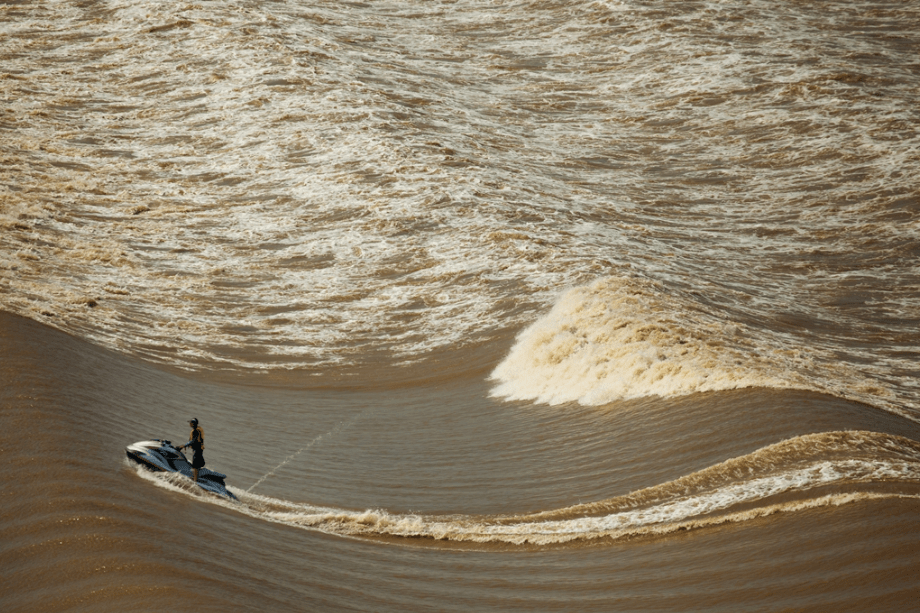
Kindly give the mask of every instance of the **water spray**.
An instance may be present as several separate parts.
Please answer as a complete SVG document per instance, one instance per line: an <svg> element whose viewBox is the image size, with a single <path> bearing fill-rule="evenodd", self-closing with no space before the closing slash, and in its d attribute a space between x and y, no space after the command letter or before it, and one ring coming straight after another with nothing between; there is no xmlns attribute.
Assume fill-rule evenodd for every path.
<svg viewBox="0 0 920 613"><path fill-rule="evenodd" d="M311 448L311 447L325 438L334 435L350 426L367 412L365 411L353 417L349 420L341 422L331 430L316 437L304 446L286 458L280 463L260 478L251 486L245 491L248 493L257 486L277 472L277 471L303 452Z"/></svg>

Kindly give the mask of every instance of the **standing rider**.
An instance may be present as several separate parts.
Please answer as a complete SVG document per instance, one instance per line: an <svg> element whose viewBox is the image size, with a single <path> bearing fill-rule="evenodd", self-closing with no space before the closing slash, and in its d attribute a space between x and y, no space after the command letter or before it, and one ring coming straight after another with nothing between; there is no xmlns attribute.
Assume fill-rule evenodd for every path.
<svg viewBox="0 0 920 613"><path fill-rule="evenodd" d="M192 467L193 469L193 478L196 483L198 479L199 469L205 466L205 461L203 457L204 443L204 436L203 429L198 426L198 420L194 418L188 422L192 428L189 441L184 445L178 447L179 451L189 446L193 451Z"/></svg>

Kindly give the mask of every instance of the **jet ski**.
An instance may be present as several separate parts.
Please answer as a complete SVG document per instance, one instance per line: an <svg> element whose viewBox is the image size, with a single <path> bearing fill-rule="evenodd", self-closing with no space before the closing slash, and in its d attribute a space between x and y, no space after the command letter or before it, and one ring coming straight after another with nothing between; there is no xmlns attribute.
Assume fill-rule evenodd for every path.
<svg viewBox="0 0 920 613"><path fill-rule="evenodd" d="M193 475L191 463L187 459L183 453L173 446L169 440L154 439L135 443L130 445L126 448L126 454L129 459L154 472L167 472L180 473L191 479ZM199 471L197 485L208 491L233 500L238 499L226 488L225 481L226 475L202 467Z"/></svg>

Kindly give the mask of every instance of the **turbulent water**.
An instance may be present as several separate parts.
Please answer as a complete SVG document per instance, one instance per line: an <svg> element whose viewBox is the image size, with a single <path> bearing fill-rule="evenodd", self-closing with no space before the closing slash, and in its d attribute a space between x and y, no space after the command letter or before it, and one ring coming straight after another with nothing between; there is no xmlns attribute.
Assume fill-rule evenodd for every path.
<svg viewBox="0 0 920 613"><path fill-rule="evenodd" d="M904 610L917 605L920 550L920 7L911 2L624 1L408 2L5 0L0 8L0 455L7 463L0 502L0 604L4 610L111 610L191 599L206 610ZM209 496L187 480L144 472L124 461L124 446L146 438L182 439L193 415L206 427L208 467L224 472L238 503Z"/></svg>

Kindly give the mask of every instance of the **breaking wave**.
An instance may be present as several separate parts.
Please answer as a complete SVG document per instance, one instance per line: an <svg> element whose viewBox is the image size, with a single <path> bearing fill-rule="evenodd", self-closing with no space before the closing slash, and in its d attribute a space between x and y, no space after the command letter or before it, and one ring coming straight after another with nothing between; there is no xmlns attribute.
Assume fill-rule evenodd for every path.
<svg viewBox="0 0 920 613"><path fill-rule="evenodd" d="M861 355L858 350L848 359L841 359L841 350L832 340L803 345L801 337L789 334L779 325L755 327L755 317L733 318L731 313L704 303L696 296L667 289L662 283L638 278L609 277L564 292L549 312L519 334L512 349L490 376L496 383L491 395L510 400L531 400L552 405L575 402L585 405L601 405L616 401L647 396L673 397L695 393L755 387L810 390L876 406L916 421L915 401L903 394L910 381L884 375L891 365L876 354Z"/></svg>
<svg viewBox="0 0 920 613"><path fill-rule="evenodd" d="M521 333L509 356L495 370L492 378L500 382L493 395L515 400L526 399L551 404L575 401L591 405L650 395L668 396L754 386L775 387L793 387L788 381L771 373L768 362L743 351L740 327L693 315L650 283L615 278L600 280L588 286L573 289L563 294L550 312Z"/></svg>

